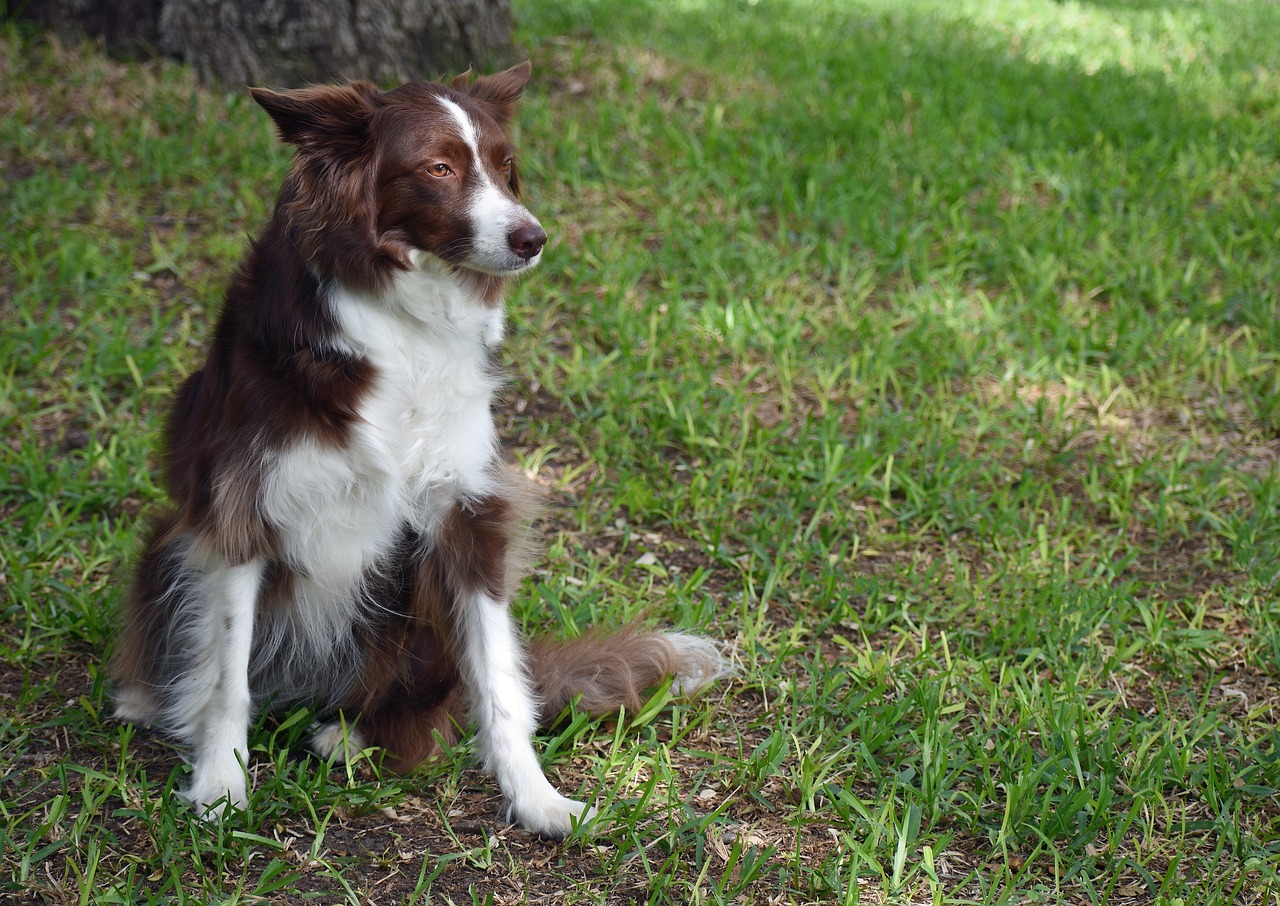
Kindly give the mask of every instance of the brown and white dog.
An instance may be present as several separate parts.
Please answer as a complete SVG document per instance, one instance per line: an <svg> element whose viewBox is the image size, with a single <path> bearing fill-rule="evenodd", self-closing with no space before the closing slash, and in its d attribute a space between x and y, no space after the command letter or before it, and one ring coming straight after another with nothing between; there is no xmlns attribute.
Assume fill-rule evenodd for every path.
<svg viewBox="0 0 1280 906"><path fill-rule="evenodd" d="M256 705L303 701L331 714L358 715L358 745L382 746L391 767L407 771L433 753L460 721L474 722L479 755L496 777L513 820L529 830L560 837L590 810L554 790L541 771L530 737L539 721L554 718L571 698L593 713L636 706L643 692L669 679L678 691L693 692L725 672L715 645L694 635L629 629L562 642L520 642L507 606L521 567L531 496L502 464L490 405L500 381L493 358L503 334L505 284L538 264L547 236L519 199L515 153L505 131L531 71L528 63L472 82L412 83L385 93L366 83L252 94L298 151L270 221L233 278L204 366L183 384L167 426L165 484L175 506L154 527L126 601L112 671L119 717L170 731L189 751L193 769L186 797L203 813L247 805L247 730ZM339 754L343 729L329 723L312 740L322 755Z"/></svg>

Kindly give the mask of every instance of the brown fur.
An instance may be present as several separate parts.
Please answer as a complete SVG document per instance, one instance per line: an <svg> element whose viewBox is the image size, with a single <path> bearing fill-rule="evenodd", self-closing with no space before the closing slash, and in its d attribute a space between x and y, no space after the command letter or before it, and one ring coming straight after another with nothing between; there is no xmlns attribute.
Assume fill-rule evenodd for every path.
<svg viewBox="0 0 1280 906"><path fill-rule="evenodd" d="M568 704L575 701L578 709L598 717L624 708L633 713L644 703L646 695L666 680L688 671L687 655L673 647L667 636L646 631L635 624L612 632L592 630L577 638L568 640L534 638L529 645L529 666L540 700L540 720L544 725L553 722ZM701 665L708 676L714 675L721 669L718 664Z"/></svg>
<svg viewBox="0 0 1280 906"><path fill-rule="evenodd" d="M390 579L383 580L399 589L383 591L385 601L397 595L403 603L403 611L375 625L362 642L365 654L356 685L340 704L343 709L360 715L359 728L368 741L386 750L388 767L405 772L439 751L439 740L453 741L466 718L451 611L455 595L467 588L481 588L497 599L505 599L523 567L523 537L531 517L533 495L513 475L506 481L505 494L453 506L432 549L425 553L408 544Z"/></svg>
<svg viewBox="0 0 1280 906"><path fill-rule="evenodd" d="M364 658L358 681L340 704L348 713L359 716L359 727L368 741L387 750L387 767L405 772L438 752L438 738L455 739L455 722L462 720L464 695L452 631L450 581L440 554L434 551L418 558L406 558L402 564L406 610L373 627L364 640Z"/></svg>

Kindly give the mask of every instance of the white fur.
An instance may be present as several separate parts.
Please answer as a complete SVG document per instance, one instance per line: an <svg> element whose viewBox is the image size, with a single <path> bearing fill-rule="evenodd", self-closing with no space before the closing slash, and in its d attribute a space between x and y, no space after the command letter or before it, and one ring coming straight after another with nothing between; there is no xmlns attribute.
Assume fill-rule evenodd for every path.
<svg viewBox="0 0 1280 906"><path fill-rule="evenodd" d="M671 693L678 696L692 696L713 682L735 675L733 668L725 659L716 643L703 637L679 631L669 631L661 634L676 650L683 670L671 679Z"/></svg>
<svg viewBox="0 0 1280 906"><path fill-rule="evenodd" d="M369 747L363 735L355 728L343 722L334 721L317 726L310 738L310 749L323 758L332 760L339 765L352 762L354 755Z"/></svg>
<svg viewBox="0 0 1280 906"><path fill-rule="evenodd" d="M523 654L506 602L498 601L481 592L466 595L457 612L462 650L461 667L470 698L470 714L476 725L476 742L484 767L493 772L508 804L508 817L531 831L562 837L571 831L573 819L587 820L596 813L584 804L564 797L546 780L530 741L536 726L536 707L525 668Z"/></svg>
<svg viewBox="0 0 1280 906"><path fill-rule="evenodd" d="M462 109L456 102L444 97L439 97L439 102L454 119L462 139L467 144L474 160L479 158L479 142L478 131L475 124L467 112Z"/></svg>
<svg viewBox="0 0 1280 906"><path fill-rule="evenodd" d="M205 564L198 579L198 593L187 599L199 603L200 611L188 615L195 623L188 642L187 662L194 665L173 690L171 712L181 735L194 741L192 784L183 795L201 810L221 811L220 799L240 808L247 806L246 766L248 759L247 730L253 710L249 684L249 661L252 644L254 616L264 566L259 560L236 565Z"/></svg>
<svg viewBox="0 0 1280 906"><path fill-rule="evenodd" d="M149 726L154 722L159 705L155 695L150 690L138 685L130 685L114 690L114 716L118 719L143 727Z"/></svg>
<svg viewBox="0 0 1280 906"><path fill-rule="evenodd" d="M499 446L489 406L501 380L492 363L492 349L502 336L502 309L488 308L467 297L459 279L428 259L427 266L401 277L386 298L372 298L341 290L334 292L331 304L348 350L371 361L378 372L372 394L365 400L350 455L372 479L402 485L398 511L414 522L414 513L433 513L453 502L431 500L432 491L443 486L472 496L492 490L490 473ZM420 528L433 528L429 520Z"/></svg>

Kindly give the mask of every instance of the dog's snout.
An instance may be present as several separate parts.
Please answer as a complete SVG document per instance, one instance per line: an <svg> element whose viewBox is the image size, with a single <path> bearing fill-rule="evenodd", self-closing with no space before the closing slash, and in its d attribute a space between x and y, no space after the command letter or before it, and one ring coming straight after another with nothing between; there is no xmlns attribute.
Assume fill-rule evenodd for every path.
<svg viewBox="0 0 1280 906"><path fill-rule="evenodd" d="M508 236L509 245L512 251L522 259L530 260L541 252L547 240L547 236L544 230L535 223L527 223L515 229Z"/></svg>

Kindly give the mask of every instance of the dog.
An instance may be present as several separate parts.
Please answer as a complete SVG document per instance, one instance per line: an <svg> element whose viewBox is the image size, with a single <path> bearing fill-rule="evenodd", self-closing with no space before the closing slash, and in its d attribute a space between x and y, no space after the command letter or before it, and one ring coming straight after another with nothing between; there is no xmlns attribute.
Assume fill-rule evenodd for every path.
<svg viewBox="0 0 1280 906"><path fill-rule="evenodd" d="M384 92L364 82L281 91L249 89L296 154L269 223L244 257L229 286L204 365L182 384L165 429L164 485L174 505L155 520L123 604L111 674L118 717L164 730L177 740L193 766L185 798L209 818L247 805L248 727L257 707L303 702L330 719L311 738L320 755L340 759L346 747L380 746L387 766L404 773L432 755L467 722L474 724L477 752L503 793L507 819L533 832L558 838L594 814L585 803L563 797L542 774L532 741L537 724L554 720L571 700L593 714L637 707L645 692L668 680L677 693L694 693L726 673L718 646L696 635L636 628L523 645L508 609L525 561L535 496L502 462L491 406L502 379L494 360L504 329L504 287L539 264L548 234L521 201L517 161L507 131L532 70L528 62L475 80L467 73L447 83L415 82Z"/></svg>

